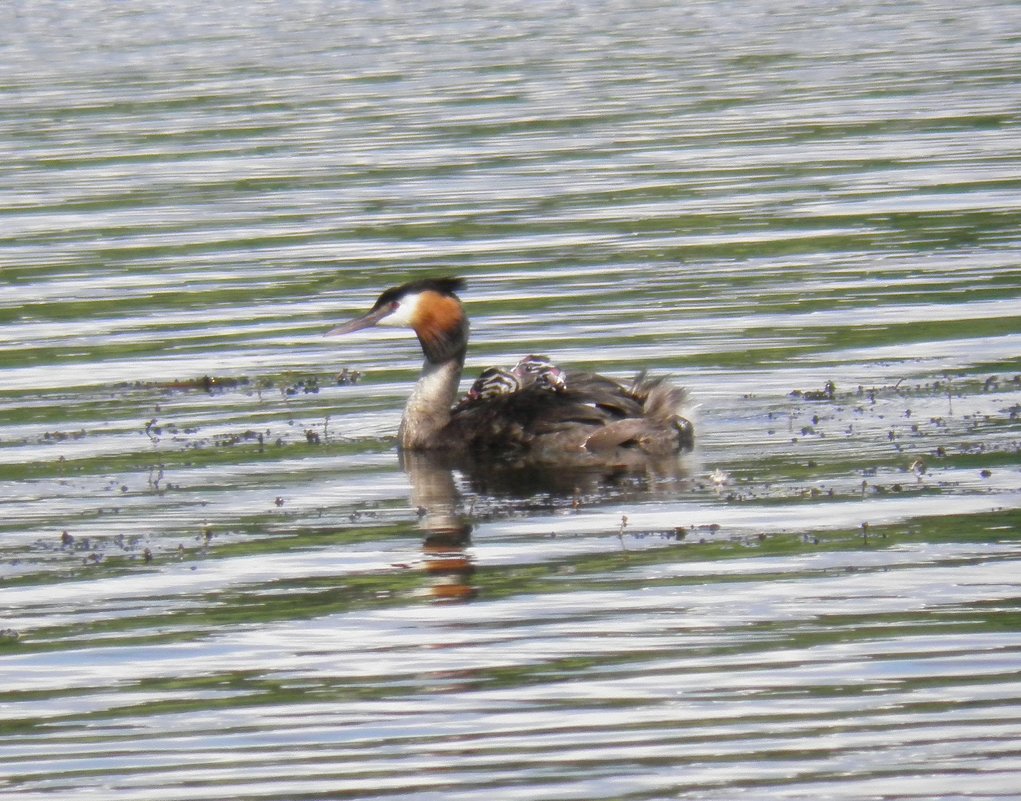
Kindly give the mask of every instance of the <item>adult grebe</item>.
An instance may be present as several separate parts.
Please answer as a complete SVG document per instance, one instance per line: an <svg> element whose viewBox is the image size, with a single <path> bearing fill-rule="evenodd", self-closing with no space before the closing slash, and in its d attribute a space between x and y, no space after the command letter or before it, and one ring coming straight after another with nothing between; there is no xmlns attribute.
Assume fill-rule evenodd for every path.
<svg viewBox="0 0 1021 801"><path fill-rule="evenodd" d="M642 375L627 384L597 374L559 369L545 357L527 356L511 371L490 368L461 402L455 404L468 341L468 320L456 292L464 287L463 279L440 278L415 281L384 291L368 313L330 331L330 335L345 334L376 325L414 329L425 356L423 371L407 402L399 431L400 448L416 451L442 451L467 454L504 454L548 464L605 465L635 464L644 458L668 456L693 447L693 426L681 413L687 393L661 379L647 379Z"/></svg>

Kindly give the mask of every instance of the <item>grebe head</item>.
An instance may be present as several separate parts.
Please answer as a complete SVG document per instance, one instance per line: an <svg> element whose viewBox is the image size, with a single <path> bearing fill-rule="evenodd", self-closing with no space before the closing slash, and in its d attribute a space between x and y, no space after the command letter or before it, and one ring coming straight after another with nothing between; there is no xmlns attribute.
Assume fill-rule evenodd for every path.
<svg viewBox="0 0 1021 801"><path fill-rule="evenodd" d="M562 392L566 387L566 376L564 371L552 362L548 356L531 354L520 360L512 371L527 382L533 381L543 388Z"/></svg>
<svg viewBox="0 0 1021 801"><path fill-rule="evenodd" d="M341 335L373 326L412 328L417 335L427 359L433 363L441 363L456 358L463 359L467 343L468 321L456 292L464 287L464 281L457 277L419 280L385 290L368 313L331 330L327 335Z"/></svg>
<svg viewBox="0 0 1021 801"><path fill-rule="evenodd" d="M508 394L519 391L522 387L521 379L515 372L496 367L486 369L481 373L467 393L467 400L474 400Z"/></svg>

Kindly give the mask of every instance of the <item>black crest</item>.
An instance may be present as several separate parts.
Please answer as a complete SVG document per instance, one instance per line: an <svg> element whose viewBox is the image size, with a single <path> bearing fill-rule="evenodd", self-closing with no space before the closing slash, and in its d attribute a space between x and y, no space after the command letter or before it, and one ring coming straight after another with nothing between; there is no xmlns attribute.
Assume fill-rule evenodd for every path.
<svg viewBox="0 0 1021 801"><path fill-rule="evenodd" d="M440 278L430 278L409 282L399 286L387 289L378 298L373 308L379 308L394 301L398 301L403 297L409 294L414 294L426 291L433 291L445 295L457 298L456 292L465 288L465 280L457 277L442 277Z"/></svg>

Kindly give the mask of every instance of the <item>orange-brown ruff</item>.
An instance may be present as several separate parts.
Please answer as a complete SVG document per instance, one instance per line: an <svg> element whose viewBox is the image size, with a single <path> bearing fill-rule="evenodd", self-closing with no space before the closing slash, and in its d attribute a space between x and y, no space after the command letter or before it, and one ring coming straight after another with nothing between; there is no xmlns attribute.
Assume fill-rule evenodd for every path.
<svg viewBox="0 0 1021 801"><path fill-rule="evenodd" d="M555 388L535 381L515 391L466 399L455 405L468 339L468 321L456 292L465 286L460 278L440 278L412 282L384 291L368 313L333 330L329 334L343 334L376 325L413 328L426 356L422 373L408 400L399 432L400 447L409 450L442 451L469 456L505 456L539 463L602 466L631 465L676 454L693 446L693 426L682 414L687 393L662 379L648 379L641 375L626 384L597 374L564 370L564 382Z"/></svg>
<svg viewBox="0 0 1021 801"><path fill-rule="evenodd" d="M467 324L463 309L459 301L455 296L426 289L421 295L411 326L423 343L423 348L442 349L446 338Z"/></svg>

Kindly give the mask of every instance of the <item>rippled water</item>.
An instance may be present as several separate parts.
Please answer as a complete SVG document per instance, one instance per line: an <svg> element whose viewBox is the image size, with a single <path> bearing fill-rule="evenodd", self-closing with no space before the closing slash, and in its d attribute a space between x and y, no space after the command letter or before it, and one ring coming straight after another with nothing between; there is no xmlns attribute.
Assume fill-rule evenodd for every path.
<svg viewBox="0 0 1021 801"><path fill-rule="evenodd" d="M1020 9L1015 5L713 3L357 4L5 3L0 14L0 790L25 798L339 798L462 799L1015 798L1021 766L1021 536L1021 262ZM698 446L675 473L634 476L533 476L525 482L399 463L393 437L421 356L413 336L380 331L326 340L326 329L368 307L383 287L436 273L466 275L473 330L468 373L533 352L622 377L644 368L686 384L698 405Z"/></svg>

